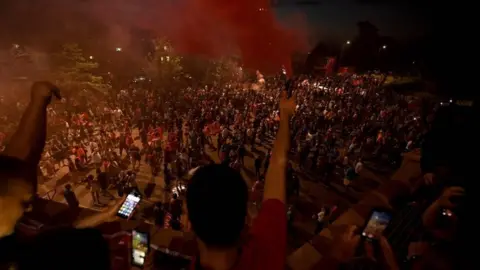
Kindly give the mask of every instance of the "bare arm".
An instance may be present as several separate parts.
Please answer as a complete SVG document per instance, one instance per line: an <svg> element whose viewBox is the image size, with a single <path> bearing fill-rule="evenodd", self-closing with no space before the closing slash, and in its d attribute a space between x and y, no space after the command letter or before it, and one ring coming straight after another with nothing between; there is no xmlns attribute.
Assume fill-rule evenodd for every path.
<svg viewBox="0 0 480 270"><path fill-rule="evenodd" d="M118 220L116 213L123 203L125 199L125 196L117 200L116 204L107 209L106 211L95 214L91 216L86 217L80 220L77 221L72 225L76 228L93 228L101 224Z"/></svg>
<svg viewBox="0 0 480 270"><path fill-rule="evenodd" d="M438 202L439 201L436 201L430 205L425 211L422 216L422 220L423 224L426 228L431 229L435 227L435 223L436 223L439 212L441 208Z"/></svg>
<svg viewBox="0 0 480 270"><path fill-rule="evenodd" d="M273 199L277 199L285 203L286 191L286 169L288 158L287 156L290 142L289 123L288 116L281 116L280 121L280 125L274 145L270 162L270 166L268 168L265 181L264 190L264 200Z"/></svg>
<svg viewBox="0 0 480 270"><path fill-rule="evenodd" d="M75 228L93 228L103 223L115 221L115 219L110 210L105 212L103 212L89 216L75 222L74 225Z"/></svg>
<svg viewBox="0 0 480 270"><path fill-rule="evenodd" d="M43 100L33 100L32 98L23 115L19 126L11 140L3 153L4 155L17 158L30 164L35 167L40 160L41 154L45 145L46 131L46 110L48 103Z"/></svg>
<svg viewBox="0 0 480 270"><path fill-rule="evenodd" d="M289 117L293 114L295 106L295 98L286 99L286 95L285 91L282 95L282 99L280 103L280 125L274 145L270 165L267 171L264 189L264 201L270 199L277 199L284 203L286 199L286 168L288 160L288 152L290 148L290 144Z"/></svg>
<svg viewBox="0 0 480 270"><path fill-rule="evenodd" d="M14 157L24 161L33 166L32 169L36 166L40 160L45 145L47 113L46 109L54 94L58 99L60 96L58 89L52 84L47 82L35 82L31 89L31 100L23 115L19 126L13 137L3 153L4 155Z"/></svg>

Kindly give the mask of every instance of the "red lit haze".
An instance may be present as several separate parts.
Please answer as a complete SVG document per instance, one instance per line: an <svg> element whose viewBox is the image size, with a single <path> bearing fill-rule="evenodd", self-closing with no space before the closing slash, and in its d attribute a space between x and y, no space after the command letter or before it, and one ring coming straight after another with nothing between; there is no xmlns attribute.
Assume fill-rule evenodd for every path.
<svg viewBox="0 0 480 270"><path fill-rule="evenodd" d="M301 48L304 37L281 26L277 21L273 12L269 6L269 0L189 0L188 4L182 10L182 19L178 33L170 33L174 43L180 50L189 53L204 54L209 56L216 57L232 53L233 49L239 53L246 68L258 69L264 73L279 73L283 65L289 74L291 74L291 55L294 50Z"/></svg>
<svg viewBox="0 0 480 270"><path fill-rule="evenodd" d="M93 46L121 47L125 48L124 53L128 52L128 44L131 40L131 28L149 29L160 35L165 35L169 37L178 51L187 54L202 55L212 58L235 54L240 56L245 68L260 69L264 74L281 72L282 64L290 75L291 69L290 56L294 50L304 50L306 46L305 24L298 27L304 31L289 29L280 25L270 7L270 0L172 0L168 1L148 0L137 1L133 0L31 0L27 1L1 0L0 11L0 35L19 42L47 45L66 39L70 41L80 40L92 43ZM101 29L107 29L108 33L103 33Z"/></svg>

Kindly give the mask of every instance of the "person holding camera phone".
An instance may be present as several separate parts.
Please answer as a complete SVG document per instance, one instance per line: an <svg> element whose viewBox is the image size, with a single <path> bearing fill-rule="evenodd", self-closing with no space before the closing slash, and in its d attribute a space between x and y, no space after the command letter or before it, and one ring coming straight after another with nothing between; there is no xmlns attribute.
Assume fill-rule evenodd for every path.
<svg viewBox="0 0 480 270"><path fill-rule="evenodd" d="M380 252L376 252L372 241L361 241L362 239L356 226L349 225L342 234L335 234L332 243L330 251L326 257L321 260L321 269L326 270L341 269L341 265L361 265L372 264L379 265L381 269L399 270L399 268L390 245L385 237L381 236L375 241L379 245L376 245L379 251ZM358 257L354 256L362 243L365 252L364 256Z"/></svg>
<svg viewBox="0 0 480 270"><path fill-rule="evenodd" d="M262 206L248 233L249 237L245 239L241 238L245 226L247 215L248 188L240 173L227 166L214 164L201 167L194 173L188 186L186 196L189 222L197 238L199 252L192 262L191 269L285 269L287 222L285 199L286 199L286 172L290 140L290 117L294 113L296 104L294 97L288 99L284 91L280 104L280 126L274 146L266 176Z"/></svg>
<svg viewBox="0 0 480 270"><path fill-rule="evenodd" d="M457 187L449 187L445 189L440 197L431 204L424 213L422 217L422 220L425 227L433 230L436 226L438 218L443 215L448 217L452 220L454 218L453 214L455 210L459 205L459 201L465 194L465 189L461 187L455 186Z"/></svg>
<svg viewBox="0 0 480 270"><path fill-rule="evenodd" d="M60 93L57 87L48 82L35 82L31 88L31 99L23 115L19 126L14 136L0 157L0 268L37 269L110 269L110 265L108 245L100 232L94 229L89 229L114 218L120 203L106 211L77 222L75 228L56 228L45 231L28 240L20 240L15 233L16 224L26 211L30 210L35 206L34 202L37 184L36 179L36 171L45 143L47 119L46 115L47 107L54 97L60 99Z"/></svg>

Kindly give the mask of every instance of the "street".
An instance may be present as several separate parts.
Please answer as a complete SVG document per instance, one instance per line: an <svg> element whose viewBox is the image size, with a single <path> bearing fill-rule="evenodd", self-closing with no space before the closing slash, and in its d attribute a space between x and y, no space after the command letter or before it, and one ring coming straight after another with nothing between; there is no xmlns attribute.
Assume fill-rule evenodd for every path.
<svg viewBox="0 0 480 270"><path fill-rule="evenodd" d="M289 233L289 247L292 251L313 237L315 222L312 216L317 213L323 205L336 205L337 209L332 215L332 221L362 197L364 193L376 187L386 179L366 169L362 171L359 178L355 181L352 189L345 191L342 182L342 168L336 168L334 179L329 186L319 181L318 177L309 172L303 172L295 165L293 166L300 180L300 196L291 201L294 206L293 217L294 215L293 228ZM101 195L100 202L104 205L94 205L91 195L85 184L78 184L82 178L89 174L96 175L94 168L87 173L68 173L68 167L62 167L57 172L57 176L39 185L38 189L40 196L60 202L66 203L63 194L63 188L68 183L72 185L72 189L75 193L82 207L100 211L107 206L116 203L110 197ZM166 191L162 172L153 177L149 166L142 160L136 179L139 189L145 196L135 214L135 218L144 218L148 223L153 223L152 209L155 202L169 202L172 192ZM253 152L247 145L247 153L245 157L245 163L241 173L250 189L255 181L254 158L261 152L266 153L270 147L273 138L270 138L266 145L257 145ZM209 157L217 163L220 162L216 151L206 146ZM141 143L138 137L138 130L134 128L133 133L134 143L141 148ZM249 209L250 218L254 218L257 212L256 207L250 204ZM116 190L110 188L109 193L118 198ZM184 214L181 220L185 227L187 218Z"/></svg>

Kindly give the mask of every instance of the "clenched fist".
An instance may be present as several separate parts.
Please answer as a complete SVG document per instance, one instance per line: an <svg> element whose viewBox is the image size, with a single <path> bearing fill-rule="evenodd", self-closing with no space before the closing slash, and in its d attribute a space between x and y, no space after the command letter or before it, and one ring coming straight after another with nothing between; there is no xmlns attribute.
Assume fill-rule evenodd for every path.
<svg viewBox="0 0 480 270"><path fill-rule="evenodd" d="M32 85L31 90L31 101L34 102L40 102L46 105L47 105L51 102L52 96L54 96L58 99L61 99L60 91L59 90L56 86L49 82L45 81L39 81L41 82L36 82Z"/></svg>

